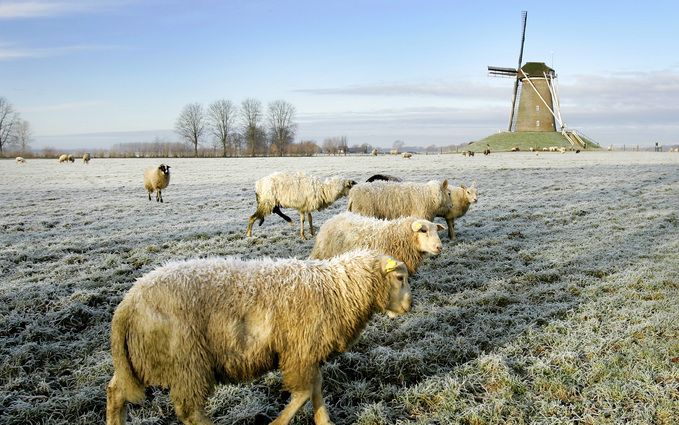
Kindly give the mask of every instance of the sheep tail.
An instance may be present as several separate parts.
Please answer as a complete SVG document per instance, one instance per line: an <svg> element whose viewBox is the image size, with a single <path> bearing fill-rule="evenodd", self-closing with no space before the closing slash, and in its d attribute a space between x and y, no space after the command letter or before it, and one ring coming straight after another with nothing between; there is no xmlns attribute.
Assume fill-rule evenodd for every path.
<svg viewBox="0 0 679 425"><path fill-rule="evenodd" d="M113 317L111 325L111 350L117 385L120 385L120 389L126 400L133 403L138 404L144 400L145 396L145 388L135 372L131 363L128 348L128 343L129 325L131 318L130 309L124 302L117 309Z"/></svg>

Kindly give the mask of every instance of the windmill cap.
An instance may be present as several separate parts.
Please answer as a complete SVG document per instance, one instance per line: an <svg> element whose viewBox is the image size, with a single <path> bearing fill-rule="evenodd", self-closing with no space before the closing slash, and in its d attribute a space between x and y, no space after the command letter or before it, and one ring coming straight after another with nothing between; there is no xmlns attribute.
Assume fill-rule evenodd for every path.
<svg viewBox="0 0 679 425"><path fill-rule="evenodd" d="M520 69L529 77L544 77L544 74L555 76L555 71L543 62L526 62Z"/></svg>

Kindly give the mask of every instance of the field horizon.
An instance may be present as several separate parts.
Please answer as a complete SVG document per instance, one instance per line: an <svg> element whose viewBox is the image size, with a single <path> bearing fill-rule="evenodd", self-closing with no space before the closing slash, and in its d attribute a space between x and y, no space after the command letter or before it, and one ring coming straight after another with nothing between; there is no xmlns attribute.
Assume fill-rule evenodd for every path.
<svg viewBox="0 0 679 425"><path fill-rule="evenodd" d="M618 424L674 424L679 414L679 153L593 151L578 153L494 153L488 156L416 155L409 161L398 156L94 159L89 163L59 164L55 159L34 159L23 165L0 160L2 211L0 245L0 424L89 424L105 422L105 388L113 372L108 339L113 310L137 278L168 261L211 256L307 258L315 240L300 240L296 210L283 210L294 219L291 227L274 214L245 238L246 221L255 208L254 182L273 171L303 170L320 177L341 175L360 181L380 172L416 182L447 178L453 185L477 183L480 199L456 224L457 239L451 242L442 230L443 253L426 259L412 279L413 311L395 320L376 314L351 349L331 357L322 367L323 391L331 419L337 424ZM206 409L216 424L261 424L274 419L288 400L277 371L251 382L218 386ZM166 390L151 389L143 405L128 407L128 424L178 424ZM171 164L172 178L161 203L149 202L142 184L142 169L162 163ZM326 210L312 214L317 227L347 207L342 198ZM309 403L294 417L293 425L314 423Z"/></svg>

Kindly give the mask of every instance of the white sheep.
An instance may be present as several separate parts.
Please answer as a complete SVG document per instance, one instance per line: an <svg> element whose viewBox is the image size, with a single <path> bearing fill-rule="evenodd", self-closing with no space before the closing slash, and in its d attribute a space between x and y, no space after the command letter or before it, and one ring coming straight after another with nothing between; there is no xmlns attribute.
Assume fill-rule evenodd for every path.
<svg viewBox="0 0 679 425"><path fill-rule="evenodd" d="M64 154L61 154L58 159L59 163L63 163L68 161L68 155Z"/></svg>
<svg viewBox="0 0 679 425"><path fill-rule="evenodd" d="M251 236L253 223L258 219L260 227L265 217L273 212L292 225L292 220L279 209L282 208L294 208L298 210L300 217L300 234L302 239L306 239L304 231L305 214L308 218L311 235L315 234L312 219L311 212L325 209L342 196L346 196L348 192L356 183L355 181L337 177L328 178L323 181L316 177L300 172L293 173L277 172L257 180L255 187L257 205L256 212L250 216L246 232L246 236Z"/></svg>
<svg viewBox="0 0 679 425"><path fill-rule="evenodd" d="M405 263L409 273L414 273L421 262L425 254L439 255L442 250L442 244L437 232L444 229L442 225L414 217L407 217L394 220L385 220L363 216L349 212L344 212L333 217L324 223L320 229L310 256L313 259L326 259L359 248L373 249L394 257Z"/></svg>
<svg viewBox="0 0 679 425"><path fill-rule="evenodd" d="M447 208L443 208L436 213L436 216L445 218L448 228L448 235L450 239L455 239L454 224L454 220L464 215L467 211L472 203L476 203L478 198L478 193L475 180L470 187L467 187L463 184L450 190L451 206Z"/></svg>
<svg viewBox="0 0 679 425"><path fill-rule="evenodd" d="M162 203L163 200L161 191L169 185L170 179L170 165L161 164L160 166L148 168L144 172L144 186L148 193L148 199L151 200L151 193L156 192L156 201Z"/></svg>
<svg viewBox="0 0 679 425"><path fill-rule="evenodd" d="M408 159L410 159L412 157L412 153L408 152L404 152L403 154L402 152L402 157Z"/></svg>
<svg viewBox="0 0 679 425"><path fill-rule="evenodd" d="M90 154L88 153L84 153L82 159L83 159L83 163L88 164L91 158Z"/></svg>
<svg viewBox="0 0 679 425"><path fill-rule="evenodd" d="M395 219L401 217L412 216L432 221L439 210L452 208L450 193L447 180L439 181L433 180L427 183L383 181L376 181L356 185L349 192L348 210L362 215L386 219Z"/></svg>
<svg viewBox="0 0 679 425"><path fill-rule="evenodd" d="M19 156L15 158L15 160L17 164L25 164L26 162L26 161L23 157Z"/></svg>
<svg viewBox="0 0 679 425"><path fill-rule="evenodd" d="M229 383L250 380L278 367L281 371L285 388L291 392L291 400L273 423L286 425L299 409L311 398L315 424L331 424L323 399L319 364L332 353L345 351L358 336L373 314L378 311L394 316L406 313L412 307L406 265L374 251L356 250L328 260L266 259L245 261L235 258L212 258L170 263L141 277L129 291L116 309L111 324L111 352L115 371L107 387L107 425L123 425L125 420L126 402L142 403L147 385L168 388L178 418L185 424L212 424L204 411L205 402L217 383Z"/></svg>

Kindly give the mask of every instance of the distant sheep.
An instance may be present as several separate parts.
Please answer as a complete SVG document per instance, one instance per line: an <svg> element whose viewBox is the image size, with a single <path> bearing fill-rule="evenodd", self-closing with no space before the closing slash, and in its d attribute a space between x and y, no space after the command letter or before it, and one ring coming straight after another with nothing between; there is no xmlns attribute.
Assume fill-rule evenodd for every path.
<svg viewBox="0 0 679 425"><path fill-rule="evenodd" d="M18 158L17 156L15 160L17 164L25 164L26 162L26 161L23 157L19 156Z"/></svg>
<svg viewBox="0 0 679 425"><path fill-rule="evenodd" d="M161 164L161 166L149 168L144 171L144 186L148 193L148 199L151 200L151 193L156 192L156 201L163 203L163 200L161 191L169 185L170 179L170 165Z"/></svg>
<svg viewBox="0 0 679 425"><path fill-rule="evenodd" d="M486 155L490 155L491 151L489 148L485 148L487 149L484 149L483 154Z"/></svg>
<svg viewBox="0 0 679 425"><path fill-rule="evenodd" d="M520 151L520 148L517 146L513 147L509 150L512 152L516 152Z"/></svg>
<svg viewBox="0 0 679 425"><path fill-rule="evenodd" d="M377 156L378 154L378 150L375 148L371 150L373 151L371 152L372 156Z"/></svg>
<svg viewBox="0 0 679 425"><path fill-rule="evenodd" d="M408 152L404 152L403 154L402 152L402 157L408 159L410 159L412 157L412 153Z"/></svg>
<svg viewBox="0 0 679 425"><path fill-rule="evenodd" d="M358 184L349 191L349 199L348 210L362 215L386 219L394 219L402 217L412 216L432 221L439 210L452 208L450 193L447 180L439 181L434 180L427 183L380 181Z"/></svg>
<svg viewBox="0 0 679 425"><path fill-rule="evenodd" d="M129 291L116 309L111 324L111 352L115 371L107 387L106 425L124 425L127 402L142 403L146 386L167 387L178 417L184 424L212 424L204 409L205 401L217 384L250 380L276 368L280 368L285 389L291 392L291 400L273 423L288 424L298 410L311 398L315 424L330 424L330 418L322 396L320 363L326 360L332 352L344 352L357 337L375 312L385 312L392 317L410 311L411 296L405 264L374 251L356 250L328 260L266 259L246 261L235 258L212 258L170 263L141 277Z"/></svg>
<svg viewBox="0 0 679 425"><path fill-rule="evenodd" d="M469 150L467 151L463 151L463 156L468 157L473 157L475 153L474 152L474 151Z"/></svg>
<svg viewBox="0 0 679 425"><path fill-rule="evenodd" d="M455 239L454 224L454 220L464 215L468 210L470 205L477 202L478 196L476 182L473 182L470 188L462 185L450 189L452 206L449 208L443 208L437 212L436 216L445 218L448 228L448 235L450 239Z"/></svg>
<svg viewBox="0 0 679 425"><path fill-rule="evenodd" d="M91 158L90 154L88 153L84 153L82 158L84 163L87 164L88 164Z"/></svg>
<svg viewBox="0 0 679 425"><path fill-rule="evenodd" d="M68 155L64 154L61 154L58 159L59 163L63 163L68 161Z"/></svg>
<svg viewBox="0 0 679 425"><path fill-rule="evenodd" d="M265 217L273 212L292 225L292 220L279 209L282 208L296 208L300 215L300 234L302 239L306 239L304 231L305 214L308 218L311 235L315 234L312 219L311 212L325 209L341 197L346 196L349 191L356 183L352 180L336 177L329 178L322 181L315 177L301 172L293 173L277 172L257 180L255 187L257 206L256 212L250 216L246 232L246 236L251 236L253 223L258 219L260 227Z"/></svg>
<svg viewBox="0 0 679 425"><path fill-rule="evenodd" d="M349 212L345 212L334 216L323 224L320 229L310 256L313 259L327 259L358 248L368 248L392 256L405 263L409 273L414 273L421 262L425 254L439 255L442 249L442 244L437 232L445 227L426 220L413 217L409 217L392 220L385 220L363 216Z"/></svg>
<svg viewBox="0 0 679 425"><path fill-rule="evenodd" d="M402 180L401 178L389 175L383 174L375 174L366 180L366 182L381 181L392 181L401 182Z"/></svg>

